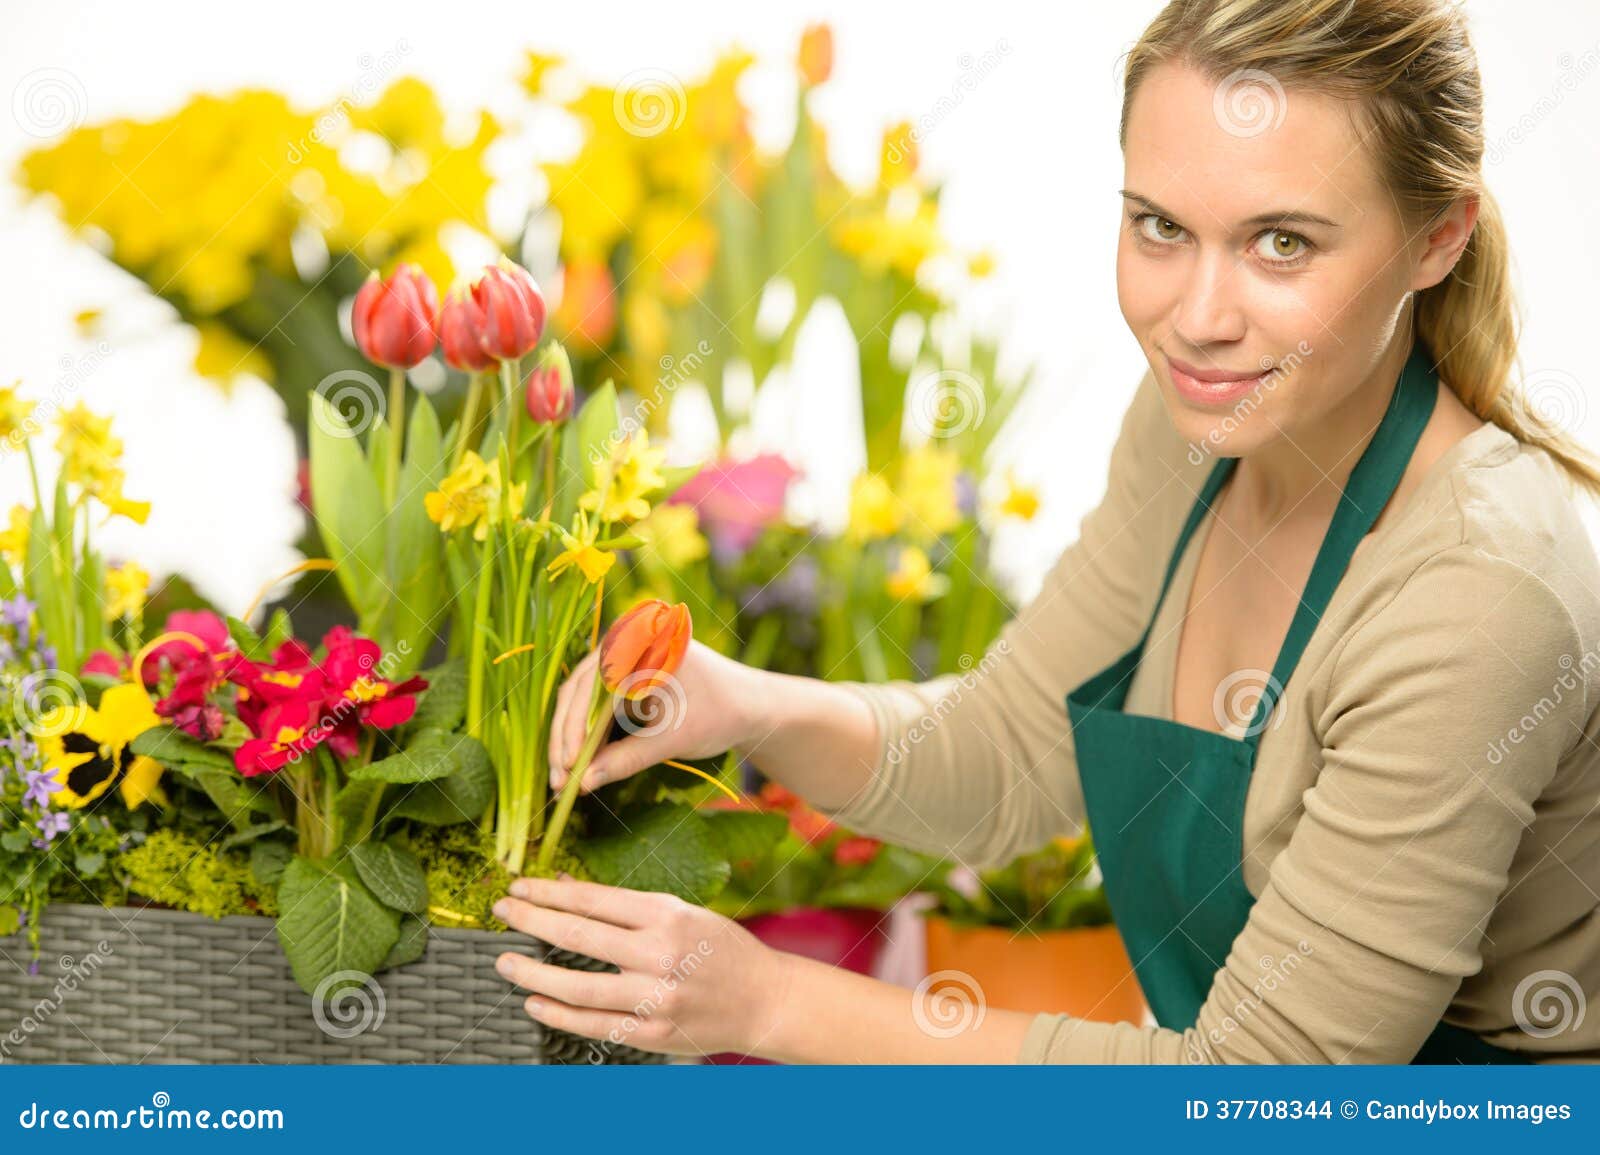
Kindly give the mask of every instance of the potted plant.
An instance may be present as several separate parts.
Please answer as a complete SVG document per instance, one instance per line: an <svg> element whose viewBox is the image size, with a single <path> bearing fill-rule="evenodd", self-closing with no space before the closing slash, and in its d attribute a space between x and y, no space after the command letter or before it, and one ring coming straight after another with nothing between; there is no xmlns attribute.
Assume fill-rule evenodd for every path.
<svg viewBox="0 0 1600 1155"><path fill-rule="evenodd" d="M1001 868L977 872L956 868L929 888L938 901L925 915L926 963L930 977L954 971L980 990L985 1003L1014 1010L1062 1013L1095 1020L1143 1022L1146 1007L1127 952L1113 923L1087 832L1079 839L1060 839Z"/></svg>

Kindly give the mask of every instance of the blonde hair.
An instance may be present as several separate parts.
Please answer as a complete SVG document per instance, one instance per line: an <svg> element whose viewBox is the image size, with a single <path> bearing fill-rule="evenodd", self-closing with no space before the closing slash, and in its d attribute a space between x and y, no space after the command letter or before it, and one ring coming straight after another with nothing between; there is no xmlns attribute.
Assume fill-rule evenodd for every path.
<svg viewBox="0 0 1600 1155"><path fill-rule="evenodd" d="M1153 66L1178 60L1235 89L1235 99L1282 98L1282 89L1296 88L1354 100L1361 109L1375 160L1407 224L1424 228L1464 196L1478 197L1479 217L1457 264L1440 283L1417 294L1414 306L1415 329L1442 379L1474 414L1552 455L1576 482L1600 496L1600 462L1569 436L1542 423L1510 379L1517 357L1519 318L1511 281L1508 237L1497 205L1481 179L1481 162L1485 150L1480 76L1463 15L1455 3L1435 0L1171 0L1127 54L1119 139L1125 147L1132 97Z"/></svg>

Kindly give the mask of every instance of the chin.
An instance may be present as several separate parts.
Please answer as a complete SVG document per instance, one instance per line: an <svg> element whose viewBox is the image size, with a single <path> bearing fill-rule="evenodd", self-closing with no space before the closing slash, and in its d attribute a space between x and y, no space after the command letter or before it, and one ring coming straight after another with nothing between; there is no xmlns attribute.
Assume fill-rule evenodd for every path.
<svg viewBox="0 0 1600 1155"><path fill-rule="evenodd" d="M1233 407L1221 412L1192 406L1163 389L1170 420L1177 434L1187 444L1189 461L1194 464L1223 457L1238 457L1248 454L1271 438L1261 436L1263 426L1271 433L1270 423L1259 419L1259 414L1237 411Z"/></svg>

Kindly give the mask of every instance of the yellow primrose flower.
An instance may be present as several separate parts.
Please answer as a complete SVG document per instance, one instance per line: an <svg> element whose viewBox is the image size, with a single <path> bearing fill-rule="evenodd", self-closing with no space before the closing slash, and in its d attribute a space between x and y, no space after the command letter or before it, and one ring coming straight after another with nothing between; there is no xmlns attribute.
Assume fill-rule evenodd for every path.
<svg viewBox="0 0 1600 1155"><path fill-rule="evenodd" d="M14 448L33 431L29 427L29 419L37 403L23 398L18 393L19 382L14 382L10 387L0 387L0 439L12 443Z"/></svg>
<svg viewBox="0 0 1600 1155"><path fill-rule="evenodd" d="M898 600L931 601L944 593L948 585L948 579L942 575L934 574L928 557L920 548L907 547L900 550L895 570L888 577L886 586L890 595Z"/></svg>
<svg viewBox="0 0 1600 1155"><path fill-rule="evenodd" d="M608 458L596 466L596 488L579 498L580 508L596 513L601 522L632 522L646 517L651 510L647 495L665 487L666 481L659 471L667 451L649 448L648 432L642 427L616 445Z"/></svg>
<svg viewBox="0 0 1600 1155"><path fill-rule="evenodd" d="M150 574L136 562L130 561L108 571L105 577L107 598L104 613L107 620L114 621L124 617L136 619L142 615L150 582Z"/></svg>
<svg viewBox="0 0 1600 1155"><path fill-rule="evenodd" d="M645 548L668 568L676 571L706 557L709 551L709 544L705 536L699 532L699 519L697 510L692 505L668 503L658 506L643 520L634 526L634 530L646 543Z"/></svg>
<svg viewBox="0 0 1600 1155"><path fill-rule="evenodd" d="M1031 521L1039 509L1040 501L1037 488L1019 483L1012 471L1008 470L1006 476L1006 491L998 506L998 512L1003 516L1015 517L1025 521Z"/></svg>
<svg viewBox="0 0 1600 1155"><path fill-rule="evenodd" d="M552 582L575 565L589 583L598 582L609 570L615 562L615 554L595 546L599 525L591 525L586 515L581 510L577 515L573 530L560 529L564 550L553 559L547 568Z"/></svg>
<svg viewBox="0 0 1600 1155"><path fill-rule="evenodd" d="M921 536L935 537L954 529L961 521L957 477L960 471L960 455L950 447L929 443L906 452L900 464L900 496L907 506L907 529Z"/></svg>
<svg viewBox="0 0 1600 1155"><path fill-rule="evenodd" d="M461 462L441 483L440 489L424 495L424 505L427 515L446 533L470 526L474 528L474 540L486 540L489 524L505 515L504 494L499 469L499 462L487 463L475 452L468 450ZM511 487L510 502L513 510L520 510L525 498L527 486L523 483Z"/></svg>
<svg viewBox="0 0 1600 1155"><path fill-rule="evenodd" d="M51 801L70 809L81 809L105 793L119 779L124 803L131 809L150 799L166 804L159 783L162 765L148 757L133 755L127 748L132 739L160 722L143 686L125 682L105 690L96 709L81 703L55 707L40 718L36 730L39 750L46 768L60 787L50 795Z"/></svg>
<svg viewBox="0 0 1600 1155"><path fill-rule="evenodd" d="M8 527L0 532L0 558L10 565L21 566L25 564L31 523L31 512L25 505L17 504L11 508Z"/></svg>
<svg viewBox="0 0 1600 1155"><path fill-rule="evenodd" d="M849 534L854 538L865 541L892 535L899 529L903 518L903 510L891 486L880 474L862 473L852 483L849 505Z"/></svg>

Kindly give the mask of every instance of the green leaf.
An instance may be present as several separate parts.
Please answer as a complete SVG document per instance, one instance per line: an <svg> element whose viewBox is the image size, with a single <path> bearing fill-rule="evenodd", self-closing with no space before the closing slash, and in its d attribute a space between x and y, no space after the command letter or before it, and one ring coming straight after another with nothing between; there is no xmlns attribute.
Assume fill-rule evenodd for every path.
<svg viewBox="0 0 1600 1155"><path fill-rule="evenodd" d="M422 782L412 787L403 795L390 812L391 816L407 818L434 825L445 825L480 820L495 796L496 784L494 772L487 757L471 757L455 772L444 778Z"/></svg>
<svg viewBox="0 0 1600 1155"><path fill-rule="evenodd" d="M381 902L394 909L415 914L425 912L428 902L428 890L424 869L413 855L391 843L369 841L350 847L349 856L361 879Z"/></svg>
<svg viewBox="0 0 1600 1155"><path fill-rule="evenodd" d="M275 815L276 808L264 787L253 786L242 779L231 769L225 771L210 767L179 767L197 782L229 823L240 831L250 828L254 814Z"/></svg>
<svg viewBox="0 0 1600 1155"><path fill-rule="evenodd" d="M309 424L310 474L315 520L348 601L364 621L378 610L387 595L382 585L384 570L384 545L382 535L373 531L382 521L384 512L381 493L357 439L337 409L321 393L313 392L309 399L312 419Z"/></svg>
<svg viewBox="0 0 1600 1155"><path fill-rule="evenodd" d="M369 975L380 967L398 940L400 915L379 902L354 874L296 856L286 867L279 885L277 935L299 987L313 995L323 980L349 971Z"/></svg>
<svg viewBox="0 0 1600 1155"><path fill-rule="evenodd" d="M21 928L21 916L20 911L15 905L5 904L0 906L0 937L6 937L16 933Z"/></svg>
<svg viewBox="0 0 1600 1155"><path fill-rule="evenodd" d="M597 465L610 457L618 431L617 395L613 382L607 381L586 400L575 421L576 443L584 465L583 479L586 488L593 488L597 481Z"/></svg>
<svg viewBox="0 0 1600 1155"><path fill-rule="evenodd" d="M626 888L668 892L698 904L710 901L726 884L732 871L704 820L691 808L675 804L655 807L640 813L629 813L611 833L578 841L572 849L596 881Z"/></svg>
<svg viewBox="0 0 1600 1155"><path fill-rule="evenodd" d="M421 693L413 720L413 726L420 730L436 729L442 731L452 731L464 720L468 695L468 669L464 659L456 658L423 672L429 687Z"/></svg>
<svg viewBox="0 0 1600 1155"><path fill-rule="evenodd" d="M292 626L289 613L281 606L274 610L268 621L266 632L263 636L263 641L269 654L284 642L292 638Z"/></svg>
<svg viewBox="0 0 1600 1155"><path fill-rule="evenodd" d="M250 868L257 881L267 886L277 886L288 864L294 856L292 847L281 841L270 839L262 839L252 843L250 849Z"/></svg>
<svg viewBox="0 0 1600 1155"><path fill-rule="evenodd" d="M380 640L394 668L388 672L391 677L403 677L416 669L433 635L445 596L443 534L426 513L425 494L439 488L448 465L436 413L426 397L419 395L409 418L405 457L394 507L389 511L384 530L388 588L392 591L386 633Z"/></svg>
<svg viewBox="0 0 1600 1155"><path fill-rule="evenodd" d="M346 783L335 796L334 811L341 840L345 842L356 842L365 838L370 824L368 815L377 813L375 798L385 790L384 782L375 780L353 780Z"/></svg>
<svg viewBox="0 0 1600 1155"><path fill-rule="evenodd" d="M234 773L235 761L229 752L206 745L180 729L172 726L159 725L143 731L130 742L129 749L135 754L150 757L171 769L187 773L203 768L213 768Z"/></svg>
<svg viewBox="0 0 1600 1155"><path fill-rule="evenodd" d="M287 823L279 820L251 825L237 831L222 841L219 847L223 850L228 850L254 843L265 836L287 828Z"/></svg>
<svg viewBox="0 0 1600 1155"><path fill-rule="evenodd" d="M388 969L408 964L422 958L426 950L429 929L426 920L415 915L408 914L401 917L399 938L379 969Z"/></svg>
<svg viewBox="0 0 1600 1155"><path fill-rule="evenodd" d="M269 656L269 651L262 639L250 625L241 619L228 615L225 620L229 635L239 650L245 657L254 661L265 661Z"/></svg>
<svg viewBox="0 0 1600 1155"><path fill-rule="evenodd" d="M700 815L720 853L734 866L755 863L771 854L788 830L788 819L784 814L771 812L723 810L719 811L699 811Z"/></svg>
<svg viewBox="0 0 1600 1155"><path fill-rule="evenodd" d="M434 781L465 771L475 772L480 768L492 774L487 750L476 739L464 734L447 734L433 730L425 730L404 750L373 763L351 770L349 776L352 781L379 781L391 783L409 784Z"/></svg>

